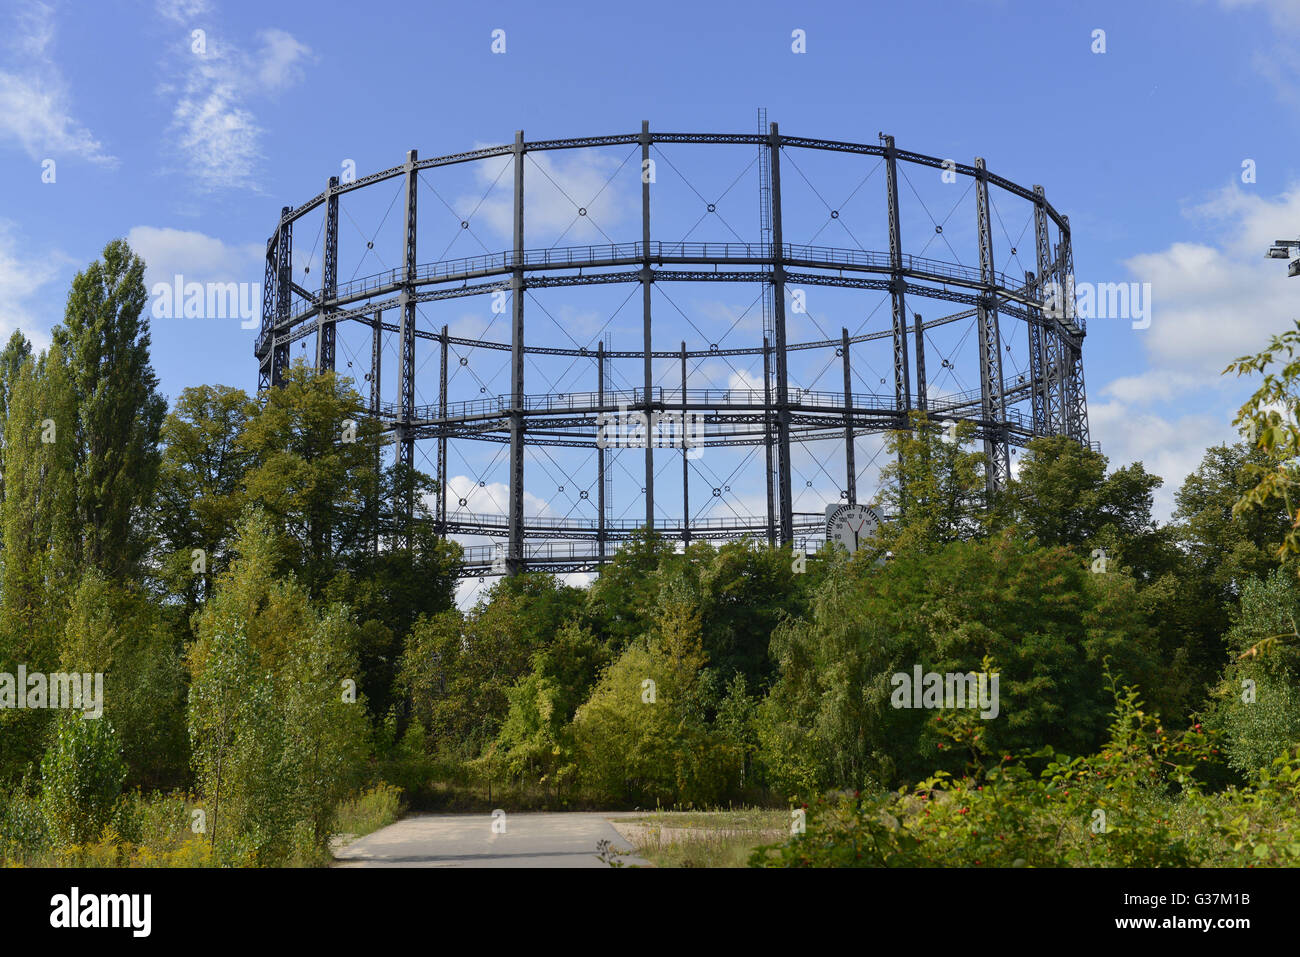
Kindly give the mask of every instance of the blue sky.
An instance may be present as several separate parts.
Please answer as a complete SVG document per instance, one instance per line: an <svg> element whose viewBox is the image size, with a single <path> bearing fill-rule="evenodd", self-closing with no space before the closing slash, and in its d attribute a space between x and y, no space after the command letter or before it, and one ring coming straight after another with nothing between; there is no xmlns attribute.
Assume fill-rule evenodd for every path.
<svg viewBox="0 0 1300 957"><path fill-rule="evenodd" d="M1258 347L1295 317L1300 286L1262 254L1271 240L1300 234L1300 154L1297 150L1300 0L1160 0L1066 5L990 0L937 3L428 3L230 2L187 0L86 3L9 0L0 29L0 335L19 327L40 346L60 319L69 279L115 237L127 236L150 265L150 284L179 272L198 281L261 281L261 252L281 206L302 204L350 159L359 175L400 164L409 147L431 156L510 140L519 128L531 139L630 131L646 118L656 130L753 132L759 105L787 133L872 143L883 130L901 147L966 162L983 155L991 169L1021 184L1043 183L1052 203L1071 218L1079 282L1151 282L1151 326L1140 330L1121 318L1092 321L1084 350L1093 435L1116 465L1139 459L1167 480L1156 506L1167 514L1174 490L1208 445L1231 437L1231 415L1249 389L1217 375L1230 358ZM168 396L201 382L256 387L251 334L234 319L157 319L153 328L155 366ZM670 346L700 331L687 325L740 315L750 304L748 294L712 291L662 306ZM681 159L693 185L718 194L751 157ZM622 155L555 161L548 172L571 191L602 180ZM555 325L593 334L626 292L611 300L555 306ZM508 246L498 196L485 204L476 236L486 249ZM529 474L530 509L562 514L544 465ZM611 195L601 214L617 239L635 239L635 217ZM388 191L340 227L349 240L377 226ZM503 468L467 459L452 468L468 484L501 482ZM490 185L490 172L451 185L446 195L456 208ZM848 306L830 295L821 314L837 335ZM374 261L344 260L341 278L380 271ZM857 180L855 171L826 168L831 192ZM634 347L632 321L615 327L615 346ZM758 206L747 194L732 214L741 221ZM938 183L916 183L917 195L942 198ZM692 239L732 238L708 223ZM494 29L506 31L506 53L491 52ZM806 32L806 53L790 49L795 29ZM1016 233L1024 217L1008 208L1006 229ZM485 370L480 388L507 390ZM1105 53L1092 52L1098 29L1105 31ZM1242 182L1246 160L1254 161L1255 182ZM721 368L722 388L739 372ZM53 159L54 182L41 181Z"/></svg>

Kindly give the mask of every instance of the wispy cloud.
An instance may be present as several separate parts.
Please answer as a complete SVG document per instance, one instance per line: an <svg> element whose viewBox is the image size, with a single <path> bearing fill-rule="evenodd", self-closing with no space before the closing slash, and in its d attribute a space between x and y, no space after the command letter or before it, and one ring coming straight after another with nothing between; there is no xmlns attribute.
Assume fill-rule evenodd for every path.
<svg viewBox="0 0 1300 957"><path fill-rule="evenodd" d="M60 317L48 315L42 319L38 317L36 300L47 285L58 277L60 269L68 260L60 254L39 254L26 251L15 224L0 219L0 339L7 340L14 330L20 330L39 349L49 345L48 331Z"/></svg>
<svg viewBox="0 0 1300 957"><path fill-rule="evenodd" d="M0 141L14 142L35 160L50 158L57 160L69 156L110 167L118 164L92 132L72 115L70 91L50 52L55 36L54 11L50 5L39 1L19 5L12 13L8 44L13 62L13 70L0 70Z"/></svg>
<svg viewBox="0 0 1300 957"><path fill-rule="evenodd" d="M213 10L207 0L158 0L158 14L169 22L191 27L177 46L176 78L163 86L162 93L175 97L170 131L177 148L178 159L199 190L240 189L259 190L258 176L263 155L261 143L263 132L252 106L260 98L273 97L302 81L304 64L312 58L310 49L290 34L280 29L261 30L250 47L242 50L217 34L209 22Z"/></svg>
<svg viewBox="0 0 1300 957"><path fill-rule="evenodd" d="M1300 0L1219 0L1220 7L1231 14L1243 13L1252 16L1259 10L1264 10L1273 29L1277 35L1274 42L1266 49L1257 50L1252 57L1252 65L1258 73L1271 83L1280 99L1293 103L1300 102L1300 96L1297 92L1297 83L1300 79L1300 56L1295 47L1295 41L1300 35Z"/></svg>
<svg viewBox="0 0 1300 957"><path fill-rule="evenodd" d="M1270 336L1287 328L1296 317L1293 281L1287 279L1285 264L1263 256L1272 240L1294 235L1300 216L1300 186L1268 199L1233 185L1214 193L1207 201L1186 210L1188 217L1211 230L1210 242L1173 242L1165 249L1132 257L1125 263L1137 280L1151 283L1153 304L1151 328L1130 334L1141 339L1149 365L1140 375L1117 378L1096 389L1089 407L1091 430L1115 465L1140 460L1166 483L1155 495L1156 513L1164 518L1172 511L1174 494L1210 444L1238 440L1231 423L1238 403L1251 388L1248 380L1219 375L1232 358L1262 349ZM1203 412L1199 400L1208 396L1219 412Z"/></svg>
<svg viewBox="0 0 1300 957"><path fill-rule="evenodd" d="M172 22L185 24L210 11L211 7L208 0L157 0L155 6L160 16Z"/></svg>

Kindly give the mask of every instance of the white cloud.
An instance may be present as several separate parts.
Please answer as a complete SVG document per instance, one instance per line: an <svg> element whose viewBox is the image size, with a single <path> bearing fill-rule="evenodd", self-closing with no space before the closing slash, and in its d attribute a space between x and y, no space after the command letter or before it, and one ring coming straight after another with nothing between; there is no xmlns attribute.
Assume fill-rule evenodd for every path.
<svg viewBox="0 0 1300 957"><path fill-rule="evenodd" d="M1141 374L1116 378L1095 389L1089 408L1091 432L1115 467L1138 460L1166 482L1154 496L1157 516L1167 518L1172 509L1174 494L1209 446L1240 439L1231 424L1246 387L1237 377L1220 375L1231 359L1257 351L1297 318L1295 280L1287 278L1285 264L1263 255L1273 240L1294 236L1300 217L1300 188L1293 188L1270 200L1232 185L1186 211L1189 218L1212 232L1211 242L1174 242L1161 251L1136 255L1125 262L1137 280L1152 283L1152 319L1150 329L1129 331L1143 343L1148 366Z"/></svg>
<svg viewBox="0 0 1300 957"><path fill-rule="evenodd" d="M183 24L188 23L198 16L209 13L211 8L208 0L156 0L156 8L160 16L170 21Z"/></svg>
<svg viewBox="0 0 1300 957"><path fill-rule="evenodd" d="M1197 468L1207 447L1239 439L1231 425L1232 414L1191 414L1168 418L1139 405L1116 401L1089 404L1089 416L1092 439L1099 441L1113 468L1140 460L1147 472L1161 477L1165 483L1153 493L1154 513L1159 520L1167 521L1174 507L1174 497L1186 476Z"/></svg>
<svg viewBox="0 0 1300 957"><path fill-rule="evenodd" d="M258 191L257 175L263 154L259 143L263 132L248 102L254 98L278 94L302 80L304 63L311 58L311 49L283 30L271 29L257 33L257 45L250 53L235 49L207 29L203 52L193 51L188 33L180 47L180 80L164 85L163 92L176 94L170 131L186 169L201 191L238 188ZM175 9L188 6L182 2L159 5L162 16L183 21L189 14L171 15Z"/></svg>
<svg viewBox="0 0 1300 957"><path fill-rule="evenodd" d="M1145 403L1169 400L1186 392L1206 387L1206 378L1176 371L1156 369L1134 376L1128 376L1115 379L1105 385L1099 390L1099 394L1126 403Z"/></svg>
<svg viewBox="0 0 1300 957"><path fill-rule="evenodd" d="M285 31L277 29L268 29L260 33L261 47L254 60L258 67L257 77L259 86L266 92L277 92L297 84L303 77L302 65L311 55L310 48Z"/></svg>
<svg viewBox="0 0 1300 957"><path fill-rule="evenodd" d="M742 307L720 301L704 301L695 305L695 311L705 318L721 324L721 331L717 334L728 334L740 332L760 332L762 327L762 311L759 303L755 302L746 307Z"/></svg>
<svg viewBox="0 0 1300 957"><path fill-rule="evenodd" d="M30 255L25 252L12 222L0 220L0 339L6 342L15 330L20 330L38 351L50 345L48 331L62 316L49 316L43 320L37 318L34 300L43 289L58 276L60 265L66 262L66 258L58 254L48 255Z"/></svg>
<svg viewBox="0 0 1300 957"><path fill-rule="evenodd" d="M222 188L258 188L254 178L255 166L262 156L256 142L261 132L251 112L240 106L233 85L219 81L207 69L195 70L187 84L186 92L176 104L173 119L179 138L177 143L198 186L206 190Z"/></svg>
<svg viewBox="0 0 1300 957"><path fill-rule="evenodd" d="M1161 251L1133 256L1124 263L1138 281L1151 283L1152 309L1150 329L1132 331L1140 337L1151 364L1164 379L1152 388L1163 398L1171 397L1179 384L1187 392L1219 379L1219 375L1232 358L1259 349L1295 317L1295 282L1287 277L1284 264L1263 255L1273 240L1293 236L1300 218L1300 187L1292 188L1271 201L1233 185L1218 192L1206 202L1187 210L1188 217L1220 233L1215 244L1176 242Z"/></svg>
<svg viewBox="0 0 1300 957"><path fill-rule="evenodd" d="M1220 6L1231 12L1243 9L1265 8L1274 26L1280 29L1300 30L1300 0L1220 0Z"/></svg>
<svg viewBox="0 0 1300 957"><path fill-rule="evenodd" d="M505 516L509 504L509 488L505 483L489 482L480 487L477 480L465 475L448 477L448 516L458 511L467 511L485 515ZM457 587L456 605L463 610L467 610L482 597L484 591L496 581L498 576L487 575L482 583L475 577L460 580ZM525 490L524 499L525 521L533 517L554 515L549 504ZM457 540L466 546L494 544L504 544L504 539L485 536L457 536ZM580 587L590 584L595 576L583 572L559 576L563 582ZM424 503L432 512L436 504L431 498ZM462 506L458 503L464 497L467 504Z"/></svg>
<svg viewBox="0 0 1300 957"><path fill-rule="evenodd" d="M1265 49L1256 50L1251 59L1253 68L1271 84L1279 99L1292 103L1300 103L1300 97L1297 93L1297 82L1300 78L1300 56L1295 47L1294 38L1300 31L1300 0L1219 0L1219 7L1233 15L1242 12L1252 17L1261 7L1267 14L1271 27L1279 36Z"/></svg>
<svg viewBox="0 0 1300 957"><path fill-rule="evenodd" d="M487 515L503 515L507 513L509 502L509 488L505 483L487 482L480 487L478 480L465 475L448 477L447 488L447 504L448 514L460 510ZM526 518L534 516L548 516L551 512L546 502L525 490L524 497L524 510ZM466 499L466 506L459 505L460 498ZM433 504L430 500L428 504L432 510Z"/></svg>
<svg viewBox="0 0 1300 957"><path fill-rule="evenodd" d="M546 236L546 245L602 244L623 239L615 229L627 221L639 202L639 178L635 178L638 188L636 197L618 187L624 184L616 172L627 173L626 166L620 171L621 160L607 153L585 148L560 155L549 152L528 152L524 168L527 208L525 228L530 248L540 242L533 237ZM496 184L487 196L463 194L451 204L459 216L481 218L503 242L513 239L513 173L507 168L514 163L512 158L482 160L474 164L475 172L485 191L490 184ZM633 175L640 166L633 165Z"/></svg>
<svg viewBox="0 0 1300 957"><path fill-rule="evenodd" d="M727 389L738 391L748 391L761 394L764 390L763 378L761 373L755 374L743 369L731 372L727 380Z"/></svg>
<svg viewBox="0 0 1300 957"><path fill-rule="evenodd" d="M258 243L229 244L200 232L163 227L137 226L128 231L127 240L132 248L146 262L146 284L151 286L155 282L171 282L174 275L181 274L189 281L204 283L234 281L261 282L263 275L264 248Z"/></svg>
<svg viewBox="0 0 1300 957"><path fill-rule="evenodd" d="M48 52L54 39L53 9L45 3L33 2L25 5L16 12L9 40L20 64L15 71L0 70L0 139L14 142L34 160L59 159L70 156L108 167L116 166L117 160L106 152L100 141L71 114L71 96L66 83Z"/></svg>

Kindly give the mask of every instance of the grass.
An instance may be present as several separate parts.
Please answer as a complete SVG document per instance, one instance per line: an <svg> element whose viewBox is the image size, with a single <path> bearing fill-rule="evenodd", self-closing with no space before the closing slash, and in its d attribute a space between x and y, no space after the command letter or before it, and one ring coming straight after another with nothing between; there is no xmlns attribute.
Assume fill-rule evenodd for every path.
<svg viewBox="0 0 1300 957"><path fill-rule="evenodd" d="M620 817L611 822L632 846L635 853L657 867L745 867L754 848L761 845L781 842L789 833L789 811L747 808L722 811L657 812L637 817Z"/></svg>
<svg viewBox="0 0 1300 957"><path fill-rule="evenodd" d="M335 828L337 834L348 839L355 839L392 824L400 818L404 810L401 788L381 782L372 788L362 791L354 797L341 802L337 808Z"/></svg>

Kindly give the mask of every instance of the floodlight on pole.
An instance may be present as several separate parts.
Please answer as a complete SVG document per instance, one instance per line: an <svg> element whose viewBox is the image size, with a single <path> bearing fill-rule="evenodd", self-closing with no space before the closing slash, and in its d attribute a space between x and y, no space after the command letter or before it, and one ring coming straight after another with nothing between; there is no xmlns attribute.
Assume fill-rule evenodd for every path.
<svg viewBox="0 0 1300 957"><path fill-rule="evenodd" d="M1274 241L1266 254L1267 258L1278 259L1290 259L1292 247L1300 251L1300 239L1292 241L1280 240ZM1300 276L1300 257L1290 261L1288 268L1288 277Z"/></svg>

